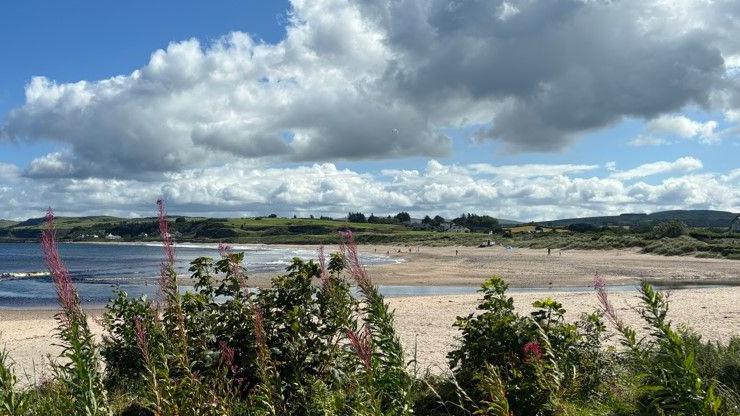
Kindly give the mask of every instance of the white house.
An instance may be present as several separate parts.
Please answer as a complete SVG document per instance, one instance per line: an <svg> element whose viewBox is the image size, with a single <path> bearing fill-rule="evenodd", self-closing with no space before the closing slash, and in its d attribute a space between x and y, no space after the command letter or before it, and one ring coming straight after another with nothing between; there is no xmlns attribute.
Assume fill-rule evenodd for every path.
<svg viewBox="0 0 740 416"><path fill-rule="evenodd" d="M451 222L446 222L440 225L441 229L446 232L461 232L465 233L470 232L470 229L466 227L455 224Z"/></svg>

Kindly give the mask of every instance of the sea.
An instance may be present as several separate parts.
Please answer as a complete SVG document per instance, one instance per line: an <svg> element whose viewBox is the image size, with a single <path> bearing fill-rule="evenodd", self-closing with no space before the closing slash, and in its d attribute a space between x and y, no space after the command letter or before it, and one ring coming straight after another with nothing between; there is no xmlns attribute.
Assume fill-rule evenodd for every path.
<svg viewBox="0 0 740 416"><path fill-rule="evenodd" d="M156 296L158 275L163 257L161 243L59 243L59 251L71 275L83 303L92 306L103 306L117 290L125 290L131 296ZM50 276L46 270L40 244L28 243L0 243L0 308L44 308L56 305L56 292ZM245 260L244 265L249 273L281 273L296 256L306 260L318 258L314 248L298 248L257 245L232 245L232 251L244 252ZM218 245L214 244L176 244L176 269L179 275L188 275L189 262L203 255L219 259ZM362 262L368 266L388 264L400 261L381 254L368 253L362 255Z"/></svg>

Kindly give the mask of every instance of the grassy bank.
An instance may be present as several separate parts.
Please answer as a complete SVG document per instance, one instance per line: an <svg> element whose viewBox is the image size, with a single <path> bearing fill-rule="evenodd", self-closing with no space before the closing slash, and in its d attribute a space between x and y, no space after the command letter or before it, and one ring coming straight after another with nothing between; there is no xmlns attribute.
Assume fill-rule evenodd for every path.
<svg viewBox="0 0 740 416"><path fill-rule="evenodd" d="M577 233L544 233L527 235L503 240L503 243L515 246L542 249L550 248L555 249L580 249L591 250L631 248L639 248L642 252L668 256L685 255L695 255L699 257L714 258L740 259L740 233L720 232L715 232L708 229L691 229L688 234L675 237L657 237L648 232L633 232L617 230L608 230Z"/></svg>

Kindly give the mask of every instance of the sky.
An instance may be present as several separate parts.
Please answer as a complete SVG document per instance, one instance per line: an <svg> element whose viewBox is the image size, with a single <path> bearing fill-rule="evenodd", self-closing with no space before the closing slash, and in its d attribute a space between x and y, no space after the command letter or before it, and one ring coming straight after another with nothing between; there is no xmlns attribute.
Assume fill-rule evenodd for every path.
<svg viewBox="0 0 740 416"><path fill-rule="evenodd" d="M471 211L519 221L679 209L740 210L740 36L740 2L695 0L560 0L536 1L430 0L156 1L28 1L0 1L0 219L37 218L50 206L61 215L151 216L160 196L177 215L243 216L260 215L342 215L355 210L369 213L455 216Z"/></svg>

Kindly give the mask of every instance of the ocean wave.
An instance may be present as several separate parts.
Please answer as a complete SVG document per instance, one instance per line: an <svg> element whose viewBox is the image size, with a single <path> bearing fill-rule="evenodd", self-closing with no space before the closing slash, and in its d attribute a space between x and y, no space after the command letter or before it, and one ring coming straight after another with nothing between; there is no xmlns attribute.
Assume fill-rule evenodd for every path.
<svg viewBox="0 0 740 416"><path fill-rule="evenodd" d="M0 280L8 280L27 279L50 276L50 273L47 271L33 271L29 272L0 272Z"/></svg>

